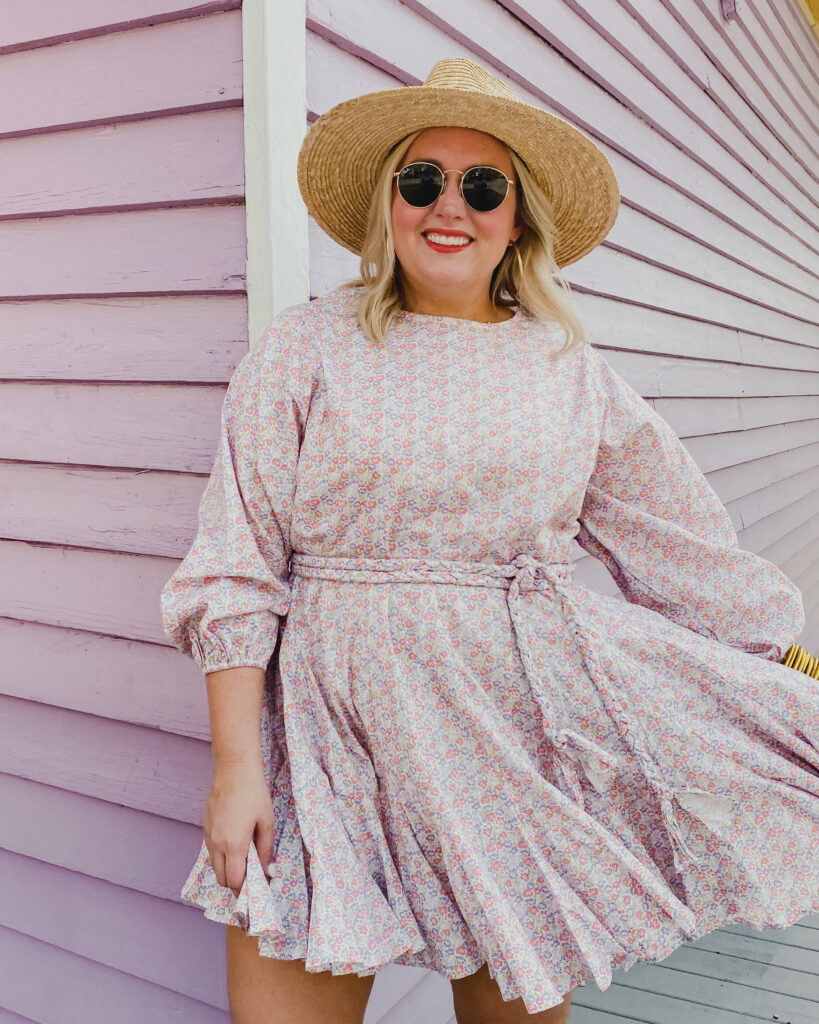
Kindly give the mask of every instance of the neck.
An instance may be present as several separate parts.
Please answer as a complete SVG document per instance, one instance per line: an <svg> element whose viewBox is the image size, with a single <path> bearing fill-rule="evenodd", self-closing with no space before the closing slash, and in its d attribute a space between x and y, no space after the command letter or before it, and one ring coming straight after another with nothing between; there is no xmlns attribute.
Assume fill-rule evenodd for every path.
<svg viewBox="0 0 819 1024"><path fill-rule="evenodd" d="M461 293L457 295L441 295L419 292L409 284L402 282L401 288L402 306L406 311L425 315L451 317L486 322L499 322L509 319L511 315L505 307L495 306L486 293L469 295Z"/></svg>

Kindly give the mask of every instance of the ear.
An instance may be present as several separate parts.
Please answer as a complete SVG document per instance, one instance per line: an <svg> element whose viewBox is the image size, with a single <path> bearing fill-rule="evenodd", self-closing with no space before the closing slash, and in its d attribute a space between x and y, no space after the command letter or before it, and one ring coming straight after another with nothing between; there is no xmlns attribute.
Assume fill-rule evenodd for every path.
<svg viewBox="0 0 819 1024"><path fill-rule="evenodd" d="M510 244L513 244L518 241L523 231L523 224L517 216L516 216L514 224L510 234Z"/></svg>

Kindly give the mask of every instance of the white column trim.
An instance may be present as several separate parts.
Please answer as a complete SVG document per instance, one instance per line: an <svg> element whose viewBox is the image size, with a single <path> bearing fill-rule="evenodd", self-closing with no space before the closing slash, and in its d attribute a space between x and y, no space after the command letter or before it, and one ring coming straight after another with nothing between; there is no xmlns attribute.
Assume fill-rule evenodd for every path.
<svg viewBox="0 0 819 1024"><path fill-rule="evenodd" d="M247 248L246 281L248 308L248 337L253 348L277 313L286 307L309 299L308 216L297 185L297 158L307 123L305 0L244 0L242 11L243 41L243 85Z"/></svg>

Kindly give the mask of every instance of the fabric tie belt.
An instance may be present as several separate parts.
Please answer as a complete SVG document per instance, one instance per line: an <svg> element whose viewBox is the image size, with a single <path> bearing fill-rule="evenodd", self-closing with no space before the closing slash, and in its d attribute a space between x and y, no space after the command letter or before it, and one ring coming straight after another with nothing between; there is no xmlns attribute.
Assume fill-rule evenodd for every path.
<svg viewBox="0 0 819 1024"><path fill-rule="evenodd" d="M672 843L675 866L679 870L698 861L686 844L673 808L674 799L704 820L716 810L716 818L724 820L724 799L694 788L675 793L651 752L651 741L640 723L628 715L627 707L598 660L592 642L585 628L581 626L569 590L574 568L571 562L543 562L528 554L518 554L512 562L504 564L404 557L375 558L313 555L293 552L289 562L292 575L347 582L375 583L416 582L504 588L508 591L507 604L524 670L544 712L545 734L558 754L558 766L562 780L579 806L584 807L582 790L577 771L578 764L593 787L600 792L611 784L620 759L574 730L546 721L549 702L548 685L542 678L527 643L520 595L534 590L562 603L563 616L570 626L589 675L627 747L634 753L647 783L658 798L662 816Z"/></svg>

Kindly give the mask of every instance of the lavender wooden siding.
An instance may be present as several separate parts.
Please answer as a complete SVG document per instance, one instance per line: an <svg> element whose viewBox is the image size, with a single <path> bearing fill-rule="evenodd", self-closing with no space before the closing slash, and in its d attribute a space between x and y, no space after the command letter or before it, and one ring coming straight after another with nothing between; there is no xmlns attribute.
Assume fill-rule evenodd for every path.
<svg viewBox="0 0 819 1024"><path fill-rule="evenodd" d="M507 79L525 98L575 122L601 145L615 167L624 197L619 218L606 244L567 271L592 338L612 363L675 428L726 505L742 544L780 566L803 590L809 623L799 639L806 647L819 648L819 237L816 171L819 158L819 42L798 7L782 0L739 0L733 20L723 20L720 0L627 0L594 4L573 0L354 0L307 0L308 118L313 120L336 102L366 91L421 83L436 59L469 55ZM571 1023L725 1024L776 1019L808 1024L819 1018L819 916L784 931L747 934L742 928L725 929L679 950L663 963L616 973L616 983L604 994L591 985L576 991ZM391 966L378 974L365 1024L454 1024L449 985L437 975ZM327 238L311 221L311 294L319 294L357 273L357 259ZM620 593L603 567L576 545L577 578L617 597Z"/></svg>
<svg viewBox="0 0 819 1024"><path fill-rule="evenodd" d="M64 1024L227 1023L222 930L176 898L201 842L201 822L211 770L207 705L201 673L168 644L159 625L158 592L191 543L199 498L212 462L226 381L248 347L242 86L242 16L240 0L179 5L167 0L6 1L0 23L0 495L0 1020Z"/></svg>

